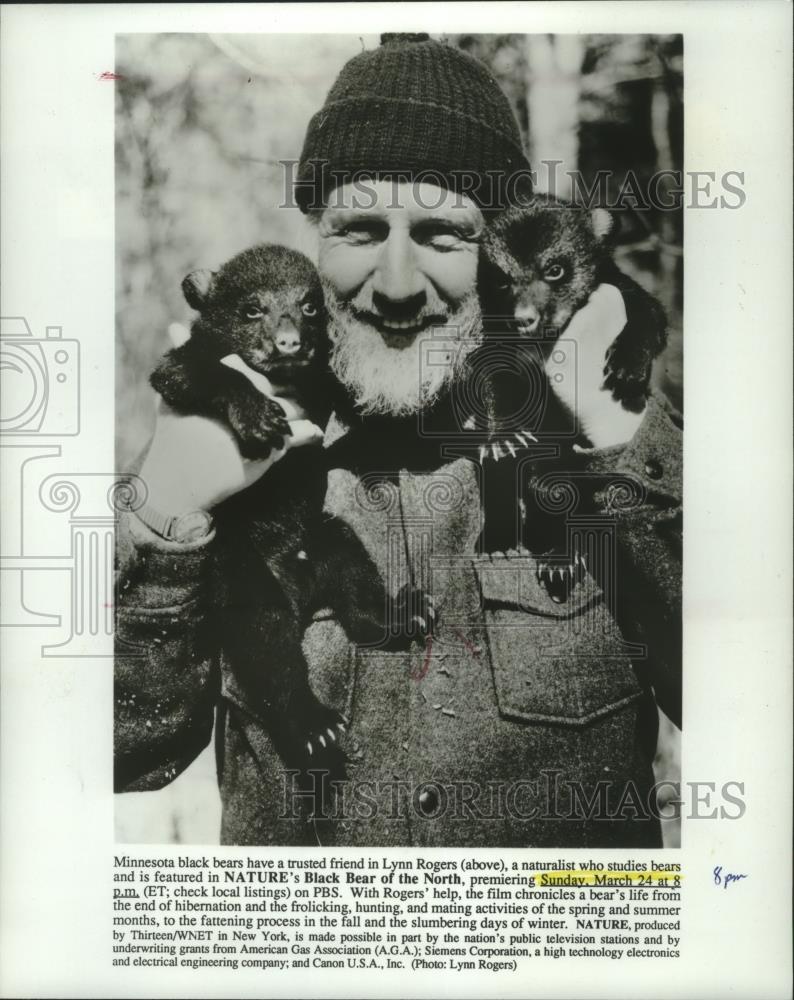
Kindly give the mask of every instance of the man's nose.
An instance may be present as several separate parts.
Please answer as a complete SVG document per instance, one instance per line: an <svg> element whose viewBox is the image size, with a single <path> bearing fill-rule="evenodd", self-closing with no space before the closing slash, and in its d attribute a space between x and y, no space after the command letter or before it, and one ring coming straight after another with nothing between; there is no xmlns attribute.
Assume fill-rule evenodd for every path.
<svg viewBox="0 0 794 1000"><path fill-rule="evenodd" d="M407 232L393 230L383 244L373 277L373 303L380 312L387 315L413 316L421 309L426 300L426 286L425 277L416 265L415 249Z"/></svg>
<svg viewBox="0 0 794 1000"><path fill-rule="evenodd" d="M295 354L300 348L301 344L300 335L292 321L288 319L282 318L277 329L275 343L278 350L281 354L288 355Z"/></svg>

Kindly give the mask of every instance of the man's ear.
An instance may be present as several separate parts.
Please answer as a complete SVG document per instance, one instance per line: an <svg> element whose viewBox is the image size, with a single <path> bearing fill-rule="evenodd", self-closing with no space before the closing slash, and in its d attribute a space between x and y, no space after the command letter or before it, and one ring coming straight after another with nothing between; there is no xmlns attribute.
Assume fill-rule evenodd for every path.
<svg viewBox="0 0 794 1000"><path fill-rule="evenodd" d="M186 300L191 307L198 311L202 310L211 291L215 276L215 272L207 269L201 269L189 273L184 279L181 286Z"/></svg>
<svg viewBox="0 0 794 1000"><path fill-rule="evenodd" d="M611 212L603 208L596 208L591 211L591 224L594 234L599 241L605 241L609 238L614 236L618 228L617 220Z"/></svg>

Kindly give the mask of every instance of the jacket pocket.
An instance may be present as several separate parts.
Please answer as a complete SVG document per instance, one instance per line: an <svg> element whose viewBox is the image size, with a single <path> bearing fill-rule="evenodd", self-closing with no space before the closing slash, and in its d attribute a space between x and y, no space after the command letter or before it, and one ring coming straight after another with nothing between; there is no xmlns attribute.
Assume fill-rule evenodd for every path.
<svg viewBox="0 0 794 1000"><path fill-rule="evenodd" d="M577 587L563 606L553 603L535 577L536 561L528 556L499 560L481 559L474 564L480 587L498 710L503 717L519 721L582 727L639 699L643 693L629 660L630 646L624 642L596 584L589 577Z"/></svg>

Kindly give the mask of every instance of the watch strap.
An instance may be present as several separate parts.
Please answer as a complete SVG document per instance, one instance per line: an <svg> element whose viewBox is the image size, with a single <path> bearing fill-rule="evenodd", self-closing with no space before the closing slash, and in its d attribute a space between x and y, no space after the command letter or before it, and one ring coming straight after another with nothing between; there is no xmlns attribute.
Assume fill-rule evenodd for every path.
<svg viewBox="0 0 794 1000"><path fill-rule="evenodd" d="M173 529L177 518L172 515L166 515L158 511L149 504L143 504L133 512L148 527L158 535L164 539L174 541Z"/></svg>
<svg viewBox="0 0 794 1000"><path fill-rule="evenodd" d="M168 541L176 542L195 541L202 537L209 536L213 528L213 518L208 512L198 510L176 515L165 515L149 504L145 503L135 510L136 516L157 535ZM193 537L183 537L179 526L186 527L185 522L196 519L198 516L203 522L203 531Z"/></svg>

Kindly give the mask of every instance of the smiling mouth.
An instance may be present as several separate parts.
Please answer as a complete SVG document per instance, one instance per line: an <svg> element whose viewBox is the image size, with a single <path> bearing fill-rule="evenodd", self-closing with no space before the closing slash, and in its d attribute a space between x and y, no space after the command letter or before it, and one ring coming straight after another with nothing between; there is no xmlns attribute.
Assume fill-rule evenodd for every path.
<svg viewBox="0 0 794 1000"><path fill-rule="evenodd" d="M391 319L372 313L366 313L359 316L362 321L374 327L381 333L406 337L413 336L426 330L432 326L444 325L446 318L438 316L430 316L419 319L415 318L404 320Z"/></svg>

